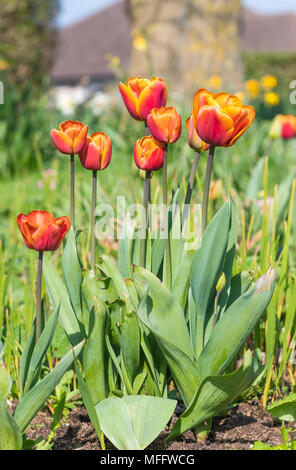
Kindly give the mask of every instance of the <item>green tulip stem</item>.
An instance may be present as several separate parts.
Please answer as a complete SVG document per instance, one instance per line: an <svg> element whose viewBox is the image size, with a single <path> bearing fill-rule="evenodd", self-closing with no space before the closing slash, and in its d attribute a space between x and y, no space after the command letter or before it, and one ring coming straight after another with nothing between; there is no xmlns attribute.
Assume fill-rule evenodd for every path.
<svg viewBox="0 0 296 470"><path fill-rule="evenodd" d="M39 252L38 263L37 285L36 292L36 337L35 339L36 345L41 335L41 304L42 282L42 274L43 256L43 252Z"/></svg>
<svg viewBox="0 0 296 470"><path fill-rule="evenodd" d="M71 171L70 190L70 215L71 225L73 226L73 230L75 227L75 211L74 207L75 203L74 189L75 181L75 167L74 154L72 154L71 157Z"/></svg>
<svg viewBox="0 0 296 470"><path fill-rule="evenodd" d="M193 188L196 176L197 168L199 160L200 154L200 152L196 151L194 155L194 159L192 164L190 176L187 188L183 213L182 222L182 229L185 225L185 221L186 222L189 210L189 207L191 200Z"/></svg>
<svg viewBox="0 0 296 470"><path fill-rule="evenodd" d="M149 185L148 190L149 191L148 198L150 205L151 203L151 185L150 181L151 179L151 175L147 184ZM148 126L147 121L145 121L145 135L146 137L150 135L150 130Z"/></svg>
<svg viewBox="0 0 296 470"><path fill-rule="evenodd" d="M171 266L171 257L170 240L168 222L168 210L167 210L166 211L166 221L164 219L164 223L165 221L167 225L168 231L166 241L166 250L165 248L166 262L167 276L166 285L170 290L172 281ZM163 171L163 204L166 208L167 209L167 163L168 149L168 144L165 144L164 148Z"/></svg>
<svg viewBox="0 0 296 470"><path fill-rule="evenodd" d="M274 143L274 139L270 139L270 140L267 147L266 156L270 156L270 153Z"/></svg>
<svg viewBox="0 0 296 470"><path fill-rule="evenodd" d="M220 294L222 292L217 292L215 299L214 306L214 316L212 330L213 330L216 324L218 315L218 305Z"/></svg>
<svg viewBox="0 0 296 470"><path fill-rule="evenodd" d="M149 224L148 208L150 191L150 180L152 176L152 172L146 170L145 175L144 188L143 207L144 211L143 222L142 221L143 226L143 230L145 230L145 235L144 237L140 239L140 265L145 268L146 262L146 243L147 235Z"/></svg>
<svg viewBox="0 0 296 470"><path fill-rule="evenodd" d="M208 208L209 195L210 187L211 176L213 165L215 147L211 145L209 152L207 165L205 181L203 196L202 209L202 232L204 232L207 226Z"/></svg>
<svg viewBox="0 0 296 470"><path fill-rule="evenodd" d="M94 271L95 269L96 250L95 229L95 215L97 199L97 172L95 169L92 173L92 197L91 218L91 270Z"/></svg>

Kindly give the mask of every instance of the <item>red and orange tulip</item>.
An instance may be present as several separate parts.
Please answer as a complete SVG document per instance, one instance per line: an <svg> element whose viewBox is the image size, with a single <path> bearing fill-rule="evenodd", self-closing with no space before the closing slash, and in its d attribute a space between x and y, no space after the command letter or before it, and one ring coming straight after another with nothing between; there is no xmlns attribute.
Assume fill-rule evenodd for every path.
<svg viewBox="0 0 296 470"><path fill-rule="evenodd" d="M200 152L205 151L209 149L210 145L202 141L201 139L197 133L195 128L193 119L192 114L186 121L187 135L188 145L197 152Z"/></svg>
<svg viewBox="0 0 296 470"><path fill-rule="evenodd" d="M17 223L22 234L25 243L28 248L41 252L46 251L55 251L59 246L63 238L69 229L70 225L70 219L66 216L55 219L51 213L46 211L32 211L27 215L20 213L17 218Z"/></svg>
<svg viewBox="0 0 296 470"><path fill-rule="evenodd" d="M141 139L138 139L135 144L134 151L134 160L137 166L141 169L147 171L154 171L158 170L162 167L163 163L164 153L164 144L158 141L151 136L146 136Z"/></svg>
<svg viewBox="0 0 296 470"><path fill-rule="evenodd" d="M181 117L174 107L166 107L161 107L152 109L150 114L147 117L147 124L152 135L156 139L161 142L166 144L175 142L179 139L181 132L182 124Z"/></svg>
<svg viewBox="0 0 296 470"><path fill-rule="evenodd" d="M279 117L281 125L281 137L284 139L290 139L295 137L296 135L296 117L292 115L279 115Z"/></svg>
<svg viewBox="0 0 296 470"><path fill-rule="evenodd" d="M81 153L79 153L79 157L83 166L87 169L95 171L102 170L106 168L109 164L111 160L112 152L112 143L111 138L102 132L97 132L91 135L93 136L88 136L86 144Z"/></svg>
<svg viewBox="0 0 296 470"><path fill-rule="evenodd" d="M61 153L66 154L76 154L80 153L83 149L86 143L87 138L88 126L83 124L79 121L73 121L69 120L59 124L59 130L55 129L51 130L50 134L54 143L56 147Z"/></svg>
<svg viewBox="0 0 296 470"><path fill-rule="evenodd" d="M225 93L214 94L204 89L200 89L195 93L193 103L193 119L196 130L200 138L205 142L211 145L216 146L228 147L233 145L242 135L247 129L255 118L255 112L253 106L247 106L243 105L238 97Z"/></svg>
<svg viewBox="0 0 296 470"><path fill-rule="evenodd" d="M141 121L146 121L148 115L154 107L155 108L165 106L168 92L166 85L162 79L154 77L150 80L145 78L139 78L135 77L128 80L125 84L120 81L119 87L120 93L129 112L134 119Z"/></svg>

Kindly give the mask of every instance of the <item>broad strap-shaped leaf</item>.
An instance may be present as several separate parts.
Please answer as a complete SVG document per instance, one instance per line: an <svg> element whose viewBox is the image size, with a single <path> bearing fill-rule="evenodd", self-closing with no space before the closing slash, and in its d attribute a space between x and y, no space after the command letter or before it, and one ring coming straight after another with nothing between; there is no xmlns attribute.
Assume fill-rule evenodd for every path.
<svg viewBox="0 0 296 470"><path fill-rule="evenodd" d="M15 410L14 417L21 431L23 432L49 396L73 362L73 354L77 357L80 353L85 342L83 341L68 352L55 368L38 383L22 398Z"/></svg>
<svg viewBox="0 0 296 470"><path fill-rule="evenodd" d="M6 399L10 391L11 387L11 380L9 375L2 364L0 362L0 451L5 450L22 450L22 435L20 430L15 420L8 410L6 406Z"/></svg>
<svg viewBox="0 0 296 470"><path fill-rule="evenodd" d="M104 303L97 299L97 301L90 313L89 318L89 330L88 337L86 341L83 353L83 367L85 380L93 401L95 403L107 397L109 392L108 388L107 373L107 362L106 355L107 349L105 339L107 324L107 311Z"/></svg>
<svg viewBox="0 0 296 470"><path fill-rule="evenodd" d="M66 245L63 253L62 262L63 274L66 286L69 296L71 304L78 320L82 323L82 306L81 297L82 275L81 268L78 256L75 235L73 227L71 225L69 232Z"/></svg>
<svg viewBox="0 0 296 470"><path fill-rule="evenodd" d="M134 310L134 307L130 298L129 291L121 274L118 268L111 258L107 256L103 256L101 259L100 269L111 279L114 284L116 290L121 300L125 302L128 311Z"/></svg>
<svg viewBox="0 0 296 470"><path fill-rule="evenodd" d="M190 429L195 427L226 409L240 393L251 385L257 377L258 371L257 363L252 358L252 354L249 350L245 357L244 364L234 372L229 374L213 376L209 376L203 381L190 405L175 424L168 437L167 440L171 440Z"/></svg>
<svg viewBox="0 0 296 470"><path fill-rule="evenodd" d="M279 401L274 402L267 407L267 411L275 418L279 419L279 420L291 422L292 421L296 421L296 393L291 393L283 399Z"/></svg>
<svg viewBox="0 0 296 470"><path fill-rule="evenodd" d="M252 271L245 271L238 273L232 277L230 285L230 291L227 304L226 309L228 309L232 303L245 293L250 287L254 279L254 275Z"/></svg>
<svg viewBox="0 0 296 470"><path fill-rule="evenodd" d="M202 352L198 360L197 365L200 376L203 379L211 375L222 374L230 363L235 357L253 330L269 303L273 294L275 282L275 272L271 269L257 281L253 288L248 291L234 302L224 313L222 317L215 326L212 334L208 342Z"/></svg>
<svg viewBox="0 0 296 470"><path fill-rule="evenodd" d="M25 393L29 390L42 363L44 357L51 342L55 332L58 320L60 308L60 303L54 310L47 321L39 339L33 350L29 365L24 389ZM39 375L38 373L37 380L38 380Z"/></svg>
<svg viewBox="0 0 296 470"><path fill-rule="evenodd" d="M96 411L98 416L102 431L114 445L119 450L143 450L152 442L153 442L160 433L165 427L173 413L177 402L173 400L149 396L139 395L136 396L132 395L120 398L110 397L96 405Z"/></svg>
<svg viewBox="0 0 296 470"><path fill-rule="evenodd" d="M206 315L208 306L212 297L215 292L216 284L221 273L228 244L231 216L230 203L226 202L213 218L204 233L201 246L196 252L192 264L190 278L190 283L196 308L196 326L197 330L194 335L193 340L196 356L198 358L204 346L204 336L206 324Z"/></svg>
<svg viewBox="0 0 296 470"><path fill-rule="evenodd" d="M229 196L230 212L230 224L227 248L226 249L224 261L221 270L224 274L225 278L225 286L219 296L217 307L215 305L217 291L213 296L208 306L206 316L204 338L204 344L206 344L212 332L214 322L215 306L217 309L216 315L218 321L225 311L230 292L230 288L232 272L237 240L237 213L235 205L231 195Z"/></svg>
<svg viewBox="0 0 296 470"><path fill-rule="evenodd" d="M20 368L19 372L20 376L21 396L22 398L24 391L25 385L27 378L29 368L32 355L35 347L36 329L36 318L34 318L30 333L26 343L23 349L20 361Z"/></svg>
<svg viewBox="0 0 296 470"><path fill-rule="evenodd" d="M170 368L177 386L186 404L189 404L200 382L190 342L190 339L184 314L179 304L169 290L160 282L158 278L148 271L139 267L135 267L135 279L139 282L147 282L147 290L138 307L138 314L140 319L153 335L163 354Z"/></svg>
<svg viewBox="0 0 296 470"><path fill-rule="evenodd" d="M74 356L74 365L80 392L86 409L88 413L90 419L94 427L101 444L102 448L104 448L104 442L101 435L101 430L97 414L95 409L95 405L92 399L90 391L87 386L80 371L78 363Z"/></svg>
<svg viewBox="0 0 296 470"><path fill-rule="evenodd" d="M66 287L60 278L55 268L45 256L43 264L43 271L47 288L51 302L55 308L60 304L60 312L59 319L73 347L83 340L78 320L72 307Z"/></svg>
<svg viewBox="0 0 296 470"><path fill-rule="evenodd" d="M265 157L261 157L258 161L256 165L253 170L246 193L246 198L250 200L257 200L259 191L262 187L263 176L265 163Z"/></svg>

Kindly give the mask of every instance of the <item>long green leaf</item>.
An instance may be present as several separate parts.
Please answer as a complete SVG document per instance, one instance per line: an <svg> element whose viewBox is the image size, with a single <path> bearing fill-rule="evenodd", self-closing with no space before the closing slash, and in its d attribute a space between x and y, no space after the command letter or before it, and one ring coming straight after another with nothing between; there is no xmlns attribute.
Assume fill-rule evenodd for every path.
<svg viewBox="0 0 296 470"><path fill-rule="evenodd" d="M143 450L157 437L167 424L174 411L176 405L176 401L167 399L141 395L136 396L127 396L120 398L110 397L96 405L96 411L103 431L111 442L120 450Z"/></svg>
<svg viewBox="0 0 296 470"><path fill-rule="evenodd" d="M71 226L68 237L66 245L64 251L62 260L63 274L67 290L69 295L70 301L77 318L81 323L82 319L82 308L81 297L82 275L80 264L77 252L77 249L75 235L73 227Z"/></svg>
<svg viewBox="0 0 296 470"><path fill-rule="evenodd" d="M61 280L56 270L47 258L44 258L43 271L49 296L52 304L56 307L60 304L60 317L59 317L61 324L65 331L72 345L74 346L82 341L83 337L81 333L79 324L76 316L71 304L67 290L64 284Z"/></svg>
<svg viewBox="0 0 296 470"><path fill-rule="evenodd" d="M55 332L58 320L60 308L60 303L51 314L33 351L28 369L28 373L25 386L25 393L29 390L34 379L36 373L40 367L45 354L51 342Z"/></svg>
<svg viewBox="0 0 296 470"><path fill-rule="evenodd" d="M256 363L252 359L252 354L248 351L243 365L233 373L220 376L209 376L203 381L190 405L175 424L168 437L167 440L171 440L190 429L208 420L222 411L245 389L251 385L256 378L258 371Z"/></svg>
<svg viewBox="0 0 296 470"><path fill-rule="evenodd" d="M153 334L170 368L177 386L186 404L189 404L200 382L190 342L190 338L182 309L174 297L166 287L151 273L140 267L135 267L135 277L137 281L143 282L147 283L148 292L143 297L138 308L138 314L140 319L143 323Z"/></svg>
<svg viewBox="0 0 296 470"><path fill-rule="evenodd" d="M101 430L99 422L94 403L92 399L90 391L87 386L86 382L84 380L79 368L77 361L74 356L74 362L75 370L77 377L79 388L85 407L88 413L90 419L94 427L103 449L105 447L104 442L101 435Z"/></svg>
<svg viewBox="0 0 296 470"><path fill-rule="evenodd" d="M14 417L18 425L22 432L24 431L33 418L43 405L44 403L60 380L71 365L73 361L73 353L77 358L83 347L84 341L78 344L78 345L68 352L55 368L38 383L22 398L15 410Z"/></svg>
<svg viewBox="0 0 296 470"><path fill-rule="evenodd" d="M202 352L197 363L200 376L203 379L211 375L222 374L241 348L253 330L269 303L273 294L275 282L275 272L271 269L258 280L253 288L248 291L234 302L225 312L221 319L217 323L209 340Z"/></svg>
<svg viewBox="0 0 296 470"><path fill-rule="evenodd" d="M207 321L206 314L209 303L215 291L217 281L221 273L228 243L231 217L230 205L227 201L210 222L203 236L201 247L196 252L192 264L190 278L190 283L196 308L196 332L192 331L196 357L200 355L204 345L204 334Z"/></svg>

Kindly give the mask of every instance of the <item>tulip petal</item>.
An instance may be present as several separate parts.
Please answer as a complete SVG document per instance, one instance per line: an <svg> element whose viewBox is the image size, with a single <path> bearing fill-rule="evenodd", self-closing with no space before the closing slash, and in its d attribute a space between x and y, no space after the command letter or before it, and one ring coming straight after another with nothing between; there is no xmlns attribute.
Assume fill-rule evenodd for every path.
<svg viewBox="0 0 296 470"><path fill-rule="evenodd" d="M240 138L242 134L246 131L253 121L255 117L255 111L253 107L254 106L242 106L243 111L243 115L237 123L234 129L233 135L227 146L231 146Z"/></svg>
<svg viewBox="0 0 296 470"><path fill-rule="evenodd" d="M60 235L56 248L58 248L64 236L68 231L71 225L70 220L67 216L64 216L62 217L56 219L56 224L59 228L60 226Z"/></svg>
<svg viewBox="0 0 296 470"><path fill-rule="evenodd" d="M105 147L102 155L101 162L101 170L106 169L109 164L111 160L112 152L112 143L110 138L110 144Z"/></svg>
<svg viewBox="0 0 296 470"><path fill-rule="evenodd" d="M87 138L88 129L88 125L85 125L80 131L75 138L73 144L73 153L78 154L82 151L86 144Z"/></svg>
<svg viewBox="0 0 296 470"><path fill-rule="evenodd" d="M242 107L242 105L241 101L237 96L228 94L229 93L222 92L220 93L219 93L214 96L214 100L218 103L221 108L222 109L230 106L234 106L240 108Z"/></svg>
<svg viewBox="0 0 296 470"><path fill-rule="evenodd" d="M203 106L210 105L214 105L215 103L213 99L214 94L205 89L199 89L195 94L193 100L193 108L192 115L195 127L197 126L197 116L201 107Z"/></svg>
<svg viewBox="0 0 296 470"><path fill-rule="evenodd" d="M39 228L32 236L33 248L37 251L41 252L42 251L53 251L57 248L60 237L61 231L60 227L55 224L48 225L44 225Z"/></svg>
<svg viewBox="0 0 296 470"><path fill-rule="evenodd" d="M33 244L30 230L27 223L27 216L24 214L22 213L18 215L16 220L19 228L23 237L25 243L28 248L33 248Z"/></svg>
<svg viewBox="0 0 296 470"><path fill-rule="evenodd" d="M138 114L137 107L137 99L135 95L130 88L127 87L124 83L120 82L119 85L119 90L120 92L127 109L132 117L135 119L140 121L143 120Z"/></svg>
<svg viewBox="0 0 296 470"><path fill-rule="evenodd" d="M149 86L146 87L141 93L138 99L137 107L138 115L143 119L141 120L146 120L148 115L155 108L159 108L165 106L167 98L168 91L166 86L163 80L159 79L152 79Z"/></svg>
<svg viewBox="0 0 296 470"><path fill-rule="evenodd" d="M51 130L50 134L54 143L56 147L61 153L66 154L72 154L73 152L73 146L72 141L67 135L62 132L55 129Z"/></svg>
<svg viewBox="0 0 296 470"><path fill-rule="evenodd" d="M201 139L205 142L212 145L217 146L224 146L226 142L230 139L233 133L234 129L233 122L230 117L215 106L203 106L200 110L198 114L197 125L197 131Z"/></svg>
<svg viewBox="0 0 296 470"><path fill-rule="evenodd" d="M33 211L28 214L27 219L31 226L36 229L37 228L42 225L55 223L55 219L53 215L49 212L40 210L42 211Z"/></svg>

